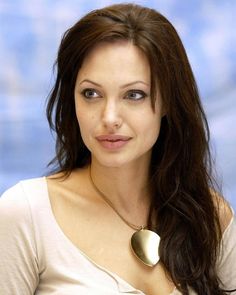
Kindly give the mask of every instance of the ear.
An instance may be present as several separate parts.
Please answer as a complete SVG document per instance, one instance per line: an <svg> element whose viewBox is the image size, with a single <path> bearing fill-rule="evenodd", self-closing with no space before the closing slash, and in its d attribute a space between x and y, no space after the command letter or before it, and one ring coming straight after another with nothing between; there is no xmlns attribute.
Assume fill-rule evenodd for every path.
<svg viewBox="0 0 236 295"><path fill-rule="evenodd" d="M161 118L165 117L166 115L166 111L164 110L162 110L161 114Z"/></svg>
<svg viewBox="0 0 236 295"><path fill-rule="evenodd" d="M162 103L161 110L161 116L162 118L167 114L165 105Z"/></svg>

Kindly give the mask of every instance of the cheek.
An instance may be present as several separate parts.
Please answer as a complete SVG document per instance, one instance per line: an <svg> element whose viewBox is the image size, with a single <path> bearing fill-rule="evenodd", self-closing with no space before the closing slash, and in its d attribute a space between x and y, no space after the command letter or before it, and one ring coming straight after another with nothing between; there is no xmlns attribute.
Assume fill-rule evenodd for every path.
<svg viewBox="0 0 236 295"><path fill-rule="evenodd" d="M80 131L80 132L83 142L88 149L90 150L89 145L89 131L90 127L87 121L87 118L84 113L78 112L76 112L77 119Z"/></svg>
<svg viewBox="0 0 236 295"><path fill-rule="evenodd" d="M148 112L145 112L137 118L139 126L143 129L143 131L148 133L154 134L159 133L160 126L162 117L161 115L161 111L159 110L154 113L153 112L152 110ZM149 133L148 131L149 129Z"/></svg>
<svg viewBox="0 0 236 295"><path fill-rule="evenodd" d="M147 125L146 123L144 130L143 128L144 140L148 141L151 145L155 144L155 143L159 136L161 123L161 115L159 116L160 115L153 117L148 123Z"/></svg>
<svg viewBox="0 0 236 295"><path fill-rule="evenodd" d="M85 110L83 110L79 109L81 110L76 110L76 115L78 123L80 130L81 135L84 141L85 141L87 137L91 134L91 130L92 132L94 128L95 125L96 127L95 117L94 115L89 113Z"/></svg>
<svg viewBox="0 0 236 295"><path fill-rule="evenodd" d="M86 128L87 124L86 123L86 117L85 112L84 112L80 109L77 106L76 110L76 113L77 121L82 135L84 128Z"/></svg>

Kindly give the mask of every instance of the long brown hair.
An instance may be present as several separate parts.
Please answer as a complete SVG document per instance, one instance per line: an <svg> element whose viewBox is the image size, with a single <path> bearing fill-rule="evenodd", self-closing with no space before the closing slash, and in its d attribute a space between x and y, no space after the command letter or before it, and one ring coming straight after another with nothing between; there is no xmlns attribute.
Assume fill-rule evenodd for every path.
<svg viewBox="0 0 236 295"><path fill-rule="evenodd" d="M74 90L76 78L85 57L91 49L99 42L113 42L117 40L126 40L131 42L145 53L149 61L151 69L151 94L153 106L158 88L165 107L166 114L162 119L160 135L153 148L152 159L150 169L150 184L152 192L152 203L149 218L149 227L153 226L151 221L155 215L157 225L155 229L161 237L159 250L161 262L180 291L184 294L188 294L188 285L201 295L219 294L226 294L220 287L216 271L216 263L221 235L218 213L212 198L211 191L214 187L211 172L211 159L209 149L209 131L205 115L201 105L196 83L183 45L175 29L167 19L155 10L132 4L118 4L90 12L80 20L64 34L58 53L57 64L57 78L49 98L47 109L47 115L51 129L55 130L57 135L56 150L56 156L50 164L58 164L57 171L62 171L66 174L70 173L74 168L83 167L89 163L91 155L82 140L75 112L74 97Z"/></svg>

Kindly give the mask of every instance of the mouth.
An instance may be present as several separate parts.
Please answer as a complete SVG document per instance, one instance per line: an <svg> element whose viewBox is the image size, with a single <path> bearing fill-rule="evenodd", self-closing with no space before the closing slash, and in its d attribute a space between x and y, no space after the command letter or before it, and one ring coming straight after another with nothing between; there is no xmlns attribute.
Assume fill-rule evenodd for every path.
<svg viewBox="0 0 236 295"><path fill-rule="evenodd" d="M131 137L120 135L99 135L101 136L97 136L96 138L100 144L101 144L103 148L107 149L112 150L118 149L124 146L128 143L131 138Z"/></svg>
<svg viewBox="0 0 236 295"><path fill-rule="evenodd" d="M99 141L108 141L112 142L123 141L127 141L131 139L131 137L120 135L99 135L101 136L97 136L96 139Z"/></svg>

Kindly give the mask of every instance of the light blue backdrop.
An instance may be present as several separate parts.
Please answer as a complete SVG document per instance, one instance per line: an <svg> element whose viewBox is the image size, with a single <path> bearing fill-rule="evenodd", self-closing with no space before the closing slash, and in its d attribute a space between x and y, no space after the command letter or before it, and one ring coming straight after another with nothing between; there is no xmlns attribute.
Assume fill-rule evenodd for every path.
<svg viewBox="0 0 236 295"><path fill-rule="evenodd" d="M49 170L45 167L54 154L54 142L47 125L44 112L46 97L54 80L52 69L60 39L65 30L75 22L81 16L90 10L121 1L116 1L36 0L32 1L16 0L0 0L0 7L0 193L21 179L43 175ZM208 117L211 130L213 150L216 158L219 177L222 181L225 195L236 210L236 179L235 175L236 161L236 54L236 37L235 30L236 0L185 0L179 1L171 0L149 1L136 1L136 2L156 9L163 13L176 27L184 43L197 80L202 98Z"/></svg>

